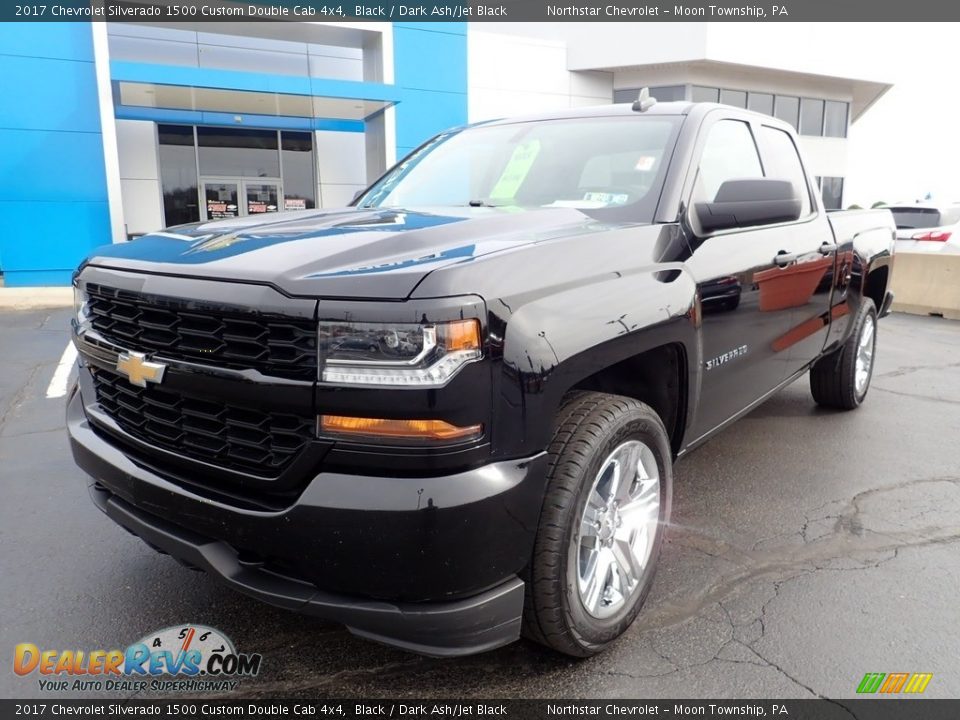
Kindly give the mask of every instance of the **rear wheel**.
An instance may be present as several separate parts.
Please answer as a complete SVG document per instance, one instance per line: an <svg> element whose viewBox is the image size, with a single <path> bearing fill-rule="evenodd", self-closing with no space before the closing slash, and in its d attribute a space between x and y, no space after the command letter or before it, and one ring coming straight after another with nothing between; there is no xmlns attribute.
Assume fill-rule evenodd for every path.
<svg viewBox="0 0 960 720"><path fill-rule="evenodd" d="M547 491L528 577L524 627L525 635L565 654L582 657L597 653L623 633L635 619L650 588L670 508L672 477L670 448L667 433L659 417L649 406L630 398L593 392L577 392L570 395L559 412L549 452L551 456Z"/></svg>
<svg viewBox="0 0 960 720"><path fill-rule="evenodd" d="M817 404L825 407L848 410L858 408L865 398L872 378L876 345L877 314L873 301L865 297L859 308L852 332L841 347L816 362L810 370L810 383L812 395Z"/></svg>

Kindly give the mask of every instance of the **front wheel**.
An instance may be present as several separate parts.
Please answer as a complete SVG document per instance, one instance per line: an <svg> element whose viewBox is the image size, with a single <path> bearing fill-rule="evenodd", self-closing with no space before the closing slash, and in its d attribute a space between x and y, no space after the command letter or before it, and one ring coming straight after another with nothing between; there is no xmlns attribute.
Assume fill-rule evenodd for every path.
<svg viewBox="0 0 960 720"><path fill-rule="evenodd" d="M816 403L824 407L847 410L856 409L864 401L872 378L876 346L877 314L873 301L865 297L861 303L850 335L840 347L816 362L810 370L810 384L813 397Z"/></svg>
<svg viewBox="0 0 960 720"><path fill-rule="evenodd" d="M551 457L548 485L528 576L524 631L528 637L568 655L583 657L595 654L626 631L639 612L651 586L671 503L672 470L669 440L661 420L649 406L627 397L591 392L570 393L558 414L549 453Z"/></svg>

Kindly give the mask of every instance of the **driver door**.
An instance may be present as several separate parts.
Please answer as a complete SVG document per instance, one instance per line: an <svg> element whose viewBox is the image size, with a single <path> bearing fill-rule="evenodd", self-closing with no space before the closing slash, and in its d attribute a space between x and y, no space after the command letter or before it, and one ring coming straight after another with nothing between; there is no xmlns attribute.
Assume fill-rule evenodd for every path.
<svg viewBox="0 0 960 720"><path fill-rule="evenodd" d="M697 282L702 341L700 401L694 423L694 437L698 438L717 427L778 386L790 375L789 352L777 341L792 327L794 310L769 292L770 284L781 270L781 258L792 253L790 232L777 225L730 229L708 234L700 231L695 216L692 220L691 256L686 265ZM714 121L702 134L696 180L687 207L692 208L697 202L714 202L719 187L727 180L764 177L763 168L749 119L724 118Z"/></svg>

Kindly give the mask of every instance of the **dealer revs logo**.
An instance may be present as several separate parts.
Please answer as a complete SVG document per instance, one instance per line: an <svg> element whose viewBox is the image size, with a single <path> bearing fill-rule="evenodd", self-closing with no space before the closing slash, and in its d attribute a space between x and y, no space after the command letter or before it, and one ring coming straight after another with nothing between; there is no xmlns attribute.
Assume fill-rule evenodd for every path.
<svg viewBox="0 0 960 720"><path fill-rule="evenodd" d="M239 683L238 677L252 677L258 675L263 655L237 652L231 640L217 629L201 625L171 626L148 635L124 649L69 650L41 649L34 643L20 643L15 647L13 669L20 676L39 675L40 689L54 691L97 690L116 690L127 691L147 688L155 690L233 690Z"/></svg>

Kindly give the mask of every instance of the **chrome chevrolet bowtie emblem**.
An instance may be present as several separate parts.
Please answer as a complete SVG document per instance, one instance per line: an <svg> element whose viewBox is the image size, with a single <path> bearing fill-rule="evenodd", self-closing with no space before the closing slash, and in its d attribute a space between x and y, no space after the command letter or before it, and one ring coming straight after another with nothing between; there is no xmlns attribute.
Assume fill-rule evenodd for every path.
<svg viewBox="0 0 960 720"><path fill-rule="evenodd" d="M246 237L242 238L235 233L227 233L204 238L198 241L188 250L183 254L192 254L202 252L211 252L227 248L238 242L250 239Z"/></svg>
<svg viewBox="0 0 960 720"><path fill-rule="evenodd" d="M145 354L131 351L124 351L119 354L116 366L116 370L126 376L131 384L141 387L146 387L148 382L158 384L162 381L166 367L164 364L147 361Z"/></svg>

